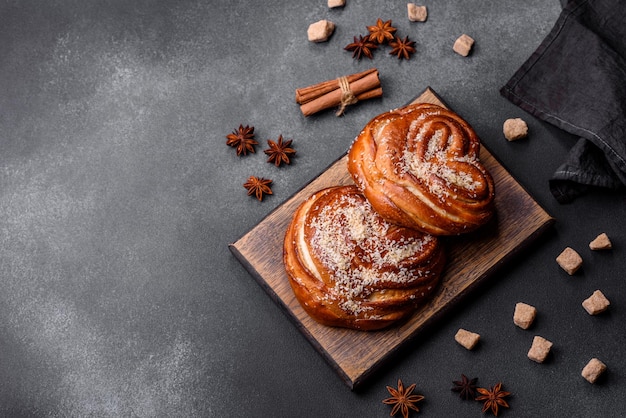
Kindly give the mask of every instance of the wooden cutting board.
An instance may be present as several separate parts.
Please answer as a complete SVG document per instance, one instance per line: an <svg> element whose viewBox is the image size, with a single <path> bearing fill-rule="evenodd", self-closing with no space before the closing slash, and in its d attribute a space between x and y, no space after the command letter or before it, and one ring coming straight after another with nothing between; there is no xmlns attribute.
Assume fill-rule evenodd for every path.
<svg viewBox="0 0 626 418"><path fill-rule="evenodd" d="M497 214L493 221L475 233L458 237L449 237L444 239L448 256L447 266L438 289L432 300L421 308L406 322L381 331L368 332L329 327L317 323L306 314L293 294L283 266L282 251L284 234L295 210L299 204L316 191L329 186L353 184L347 169L347 154L342 156L317 177L272 212L251 230L229 247L234 255L266 291L284 310L312 345L328 362L351 389L358 387L379 367L391 358L403 344L417 336L426 327L441 319L445 312L462 298L468 296L476 285L488 278L505 262L530 243L551 225L554 221L490 153L483 145L480 155L481 160L494 177L496 191L495 203ZM428 88L413 101L445 105L432 89Z"/></svg>

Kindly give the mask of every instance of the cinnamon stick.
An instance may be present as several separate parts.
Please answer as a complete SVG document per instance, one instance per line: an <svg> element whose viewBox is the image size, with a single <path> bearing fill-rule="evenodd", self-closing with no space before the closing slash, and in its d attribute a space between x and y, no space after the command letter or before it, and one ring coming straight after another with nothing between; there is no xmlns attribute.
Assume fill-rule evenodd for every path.
<svg viewBox="0 0 626 418"><path fill-rule="evenodd" d="M345 76L345 81L347 81L348 91L353 100L346 102L346 91L341 86L340 79L328 80L308 87L302 88L296 90L296 102L301 105L300 108L304 116L308 116L331 107L343 105L340 111L342 111L346 104L352 104L354 100L358 101L383 96L377 69L373 68L359 73Z"/></svg>
<svg viewBox="0 0 626 418"><path fill-rule="evenodd" d="M301 88L296 90L296 102L299 104L303 104L339 88L337 81L337 79L333 79L316 84L312 86ZM346 76L347 77L349 84L372 73L377 71L374 67L363 72Z"/></svg>

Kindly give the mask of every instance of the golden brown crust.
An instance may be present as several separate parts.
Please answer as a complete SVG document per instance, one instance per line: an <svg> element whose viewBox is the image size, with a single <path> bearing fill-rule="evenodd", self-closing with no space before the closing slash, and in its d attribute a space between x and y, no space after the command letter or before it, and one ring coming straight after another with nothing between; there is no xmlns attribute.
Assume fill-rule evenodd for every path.
<svg viewBox="0 0 626 418"><path fill-rule="evenodd" d="M437 237L389 223L379 216L355 186L337 186L318 191L299 206L286 232L284 243L284 263L290 283L298 300L309 315L321 324L364 330L381 329L409 315L433 293L444 266L445 258L443 249Z"/></svg>
<svg viewBox="0 0 626 418"><path fill-rule="evenodd" d="M494 183L490 174L479 160L480 141L471 126L454 112L433 104L415 104L379 115L368 123L352 144L348 158L348 169L357 185L380 215L391 222L436 235L454 235L474 230L489 221L494 212L493 200L495 193Z"/></svg>

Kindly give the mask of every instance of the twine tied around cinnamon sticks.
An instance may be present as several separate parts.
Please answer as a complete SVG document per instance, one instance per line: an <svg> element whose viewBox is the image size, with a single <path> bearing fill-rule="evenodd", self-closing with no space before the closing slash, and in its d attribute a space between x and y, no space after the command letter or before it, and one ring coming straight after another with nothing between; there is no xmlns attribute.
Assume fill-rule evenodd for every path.
<svg viewBox="0 0 626 418"><path fill-rule="evenodd" d="M360 101L372 98L381 97L383 92L380 83L378 71L375 67L363 72L325 81L308 87L301 88L296 90L296 101L300 106L301 111L305 117L332 107L340 106L335 115L339 116L343 115L347 106L354 104Z"/></svg>
<svg viewBox="0 0 626 418"><path fill-rule="evenodd" d="M337 117L343 115L345 108L349 105L355 104L358 100L350 88L349 82L346 76L343 76L338 79L338 83L342 92L340 106L339 110L336 113Z"/></svg>

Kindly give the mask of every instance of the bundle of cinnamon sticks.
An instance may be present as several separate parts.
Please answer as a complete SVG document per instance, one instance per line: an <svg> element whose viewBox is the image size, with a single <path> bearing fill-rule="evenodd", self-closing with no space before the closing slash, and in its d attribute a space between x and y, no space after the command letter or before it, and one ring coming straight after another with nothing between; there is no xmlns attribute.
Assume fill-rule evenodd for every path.
<svg viewBox="0 0 626 418"><path fill-rule="evenodd" d="M339 106L337 116L342 115L347 106L366 99L381 97L383 92L380 82L377 68L372 68L363 72L342 77L332 80L325 81L308 87L301 88L296 90L296 102L300 104L300 108L304 116L308 116L329 108Z"/></svg>

